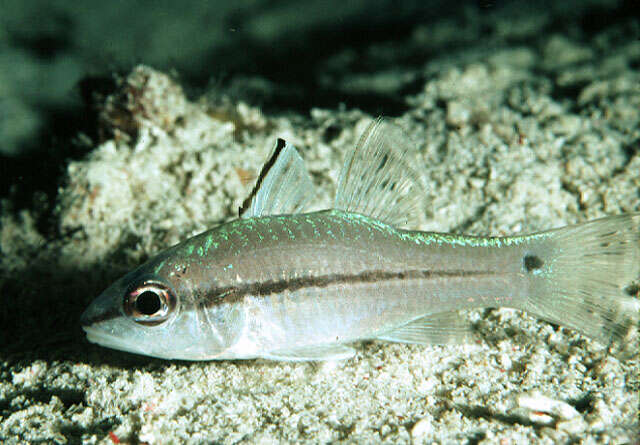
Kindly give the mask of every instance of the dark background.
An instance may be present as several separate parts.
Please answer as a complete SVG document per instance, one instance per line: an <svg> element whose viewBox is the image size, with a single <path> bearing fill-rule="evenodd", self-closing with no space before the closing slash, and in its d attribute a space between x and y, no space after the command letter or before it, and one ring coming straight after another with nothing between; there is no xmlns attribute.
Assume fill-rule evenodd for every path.
<svg viewBox="0 0 640 445"><path fill-rule="evenodd" d="M422 64L432 56L439 56L482 41L488 49L520 42L535 46L536 40L553 31L586 38L613 23L626 23L632 32L627 38L637 38L637 19L632 18L633 1L455 1L325 1L257 0L244 2L162 1L99 1L65 2L0 0L0 198L10 201L12 208L51 208L67 160L82 157L98 141L95 104L113 89L115 78L141 63L173 74L193 98L206 93L211 101L225 97L261 106L264 111L275 114L293 111L304 114L312 107L336 108L342 104L392 116L404 112L401 95L341 86L342 79L362 73ZM411 36L433 26L435 39L424 38L419 46ZM516 23L532 23L531 29L505 29L504 23L511 15ZM401 85L404 95L422 87L423 78Z"/></svg>

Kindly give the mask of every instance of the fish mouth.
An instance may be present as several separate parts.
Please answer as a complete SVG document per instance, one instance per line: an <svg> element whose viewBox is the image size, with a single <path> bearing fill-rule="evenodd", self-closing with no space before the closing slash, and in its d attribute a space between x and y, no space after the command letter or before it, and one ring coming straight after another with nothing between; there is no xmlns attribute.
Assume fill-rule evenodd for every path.
<svg viewBox="0 0 640 445"><path fill-rule="evenodd" d="M87 339L89 342L107 346L107 342L108 343L114 344L115 342L113 338L109 335L95 328L93 328L89 325L83 323L82 329L86 332Z"/></svg>
<svg viewBox="0 0 640 445"><path fill-rule="evenodd" d="M165 359L170 360L187 360L191 361L210 360L216 360L218 354L212 354L204 352L196 345L194 347L181 349L178 355L173 350L155 349L152 346L146 347L139 346L126 341L122 337L111 334L100 327L90 326L83 326L88 341L95 344L112 349L145 356Z"/></svg>
<svg viewBox="0 0 640 445"><path fill-rule="evenodd" d="M99 328L85 325L82 328L85 332L88 341L95 344L105 347L127 352L145 355L149 353L143 348L141 348L124 341L118 337L110 334Z"/></svg>

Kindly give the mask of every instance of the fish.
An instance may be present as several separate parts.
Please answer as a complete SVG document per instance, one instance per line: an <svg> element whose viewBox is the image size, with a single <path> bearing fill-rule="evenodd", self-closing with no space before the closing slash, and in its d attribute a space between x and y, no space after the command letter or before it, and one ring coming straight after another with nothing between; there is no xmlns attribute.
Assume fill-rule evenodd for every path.
<svg viewBox="0 0 640 445"><path fill-rule="evenodd" d="M372 121L344 161L332 207L321 211L307 211L314 184L296 147L279 138L236 218L166 249L115 282L90 304L80 319L88 341L110 348L164 359L199 360L263 359L286 361L342 360L355 356L357 342L375 340L427 345L463 344L473 341L474 327L462 309L509 307L574 330L603 344L628 341L631 332L637 332L640 303L627 289L640 274L640 213L622 214L536 233L489 237L418 231L411 228L422 211L422 177L416 172L414 147L400 126L381 118Z"/></svg>

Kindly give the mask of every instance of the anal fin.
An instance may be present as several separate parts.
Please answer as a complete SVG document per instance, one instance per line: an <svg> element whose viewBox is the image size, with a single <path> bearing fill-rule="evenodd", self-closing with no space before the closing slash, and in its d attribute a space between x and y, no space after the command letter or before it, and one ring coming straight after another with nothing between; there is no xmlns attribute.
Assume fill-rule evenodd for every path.
<svg viewBox="0 0 640 445"><path fill-rule="evenodd" d="M432 314L416 319L408 323L376 337L376 339L386 341L404 343L439 345L452 344L460 344L471 343L473 338L471 322L467 320L466 315L456 311Z"/></svg>
<svg viewBox="0 0 640 445"><path fill-rule="evenodd" d="M271 360L288 361L311 361L334 360L342 360L350 358L355 354L355 350L351 347L339 344L322 344L320 345L310 345L287 350L282 350L272 351L262 356L263 358Z"/></svg>

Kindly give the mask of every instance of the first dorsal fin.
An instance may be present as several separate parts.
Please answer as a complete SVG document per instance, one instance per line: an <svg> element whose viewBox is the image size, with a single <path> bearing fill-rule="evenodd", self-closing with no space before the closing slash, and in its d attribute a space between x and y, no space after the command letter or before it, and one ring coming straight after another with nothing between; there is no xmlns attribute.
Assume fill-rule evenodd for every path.
<svg viewBox="0 0 640 445"><path fill-rule="evenodd" d="M279 138L270 156L263 167L252 191L239 209L239 217L246 218L268 215L299 213L313 194L313 185L311 179L302 159L294 146Z"/></svg>
<svg viewBox="0 0 640 445"><path fill-rule="evenodd" d="M341 172L334 207L341 210L363 214L397 226L408 226L417 219L423 193L418 186L420 177L411 166L411 146L402 129L379 117L365 130L355 148L346 158Z"/></svg>

